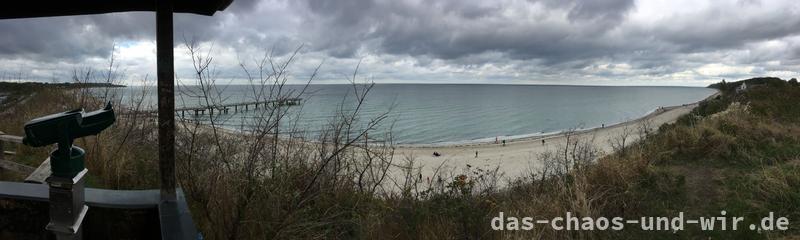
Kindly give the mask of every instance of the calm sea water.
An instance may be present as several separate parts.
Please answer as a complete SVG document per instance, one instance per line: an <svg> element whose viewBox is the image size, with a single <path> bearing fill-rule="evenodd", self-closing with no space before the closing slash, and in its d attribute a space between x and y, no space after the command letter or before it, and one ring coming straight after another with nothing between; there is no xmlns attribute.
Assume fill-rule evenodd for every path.
<svg viewBox="0 0 800 240"><path fill-rule="evenodd" d="M552 133L571 128L591 128L620 122L644 116L659 107L684 104L699 101L714 93L713 89L690 87L632 87L576 86L512 85L483 85L377 84L370 92L361 111L359 126L363 126L367 120L388 111L388 118L379 126L383 131L391 128L393 140L401 144L442 144L479 141L494 141L495 137L505 139ZM297 120L297 127L304 130L308 137L314 137L328 123L340 108L353 109L353 87L349 85L311 85L303 96L303 105L291 107L291 118ZM221 96L225 103L251 101L253 94L251 86L242 85L226 86ZM247 128L247 122L258 113L252 112L234 114L225 115L225 126L232 129ZM177 97L177 105L193 106L198 104L197 100L185 95ZM126 96L142 91L142 87L126 87ZM150 90L146 99L151 104L155 103L154 91ZM190 86L182 90L186 92L197 89ZM302 86L289 86L289 89L299 90ZM371 138L383 138L370 134Z"/></svg>

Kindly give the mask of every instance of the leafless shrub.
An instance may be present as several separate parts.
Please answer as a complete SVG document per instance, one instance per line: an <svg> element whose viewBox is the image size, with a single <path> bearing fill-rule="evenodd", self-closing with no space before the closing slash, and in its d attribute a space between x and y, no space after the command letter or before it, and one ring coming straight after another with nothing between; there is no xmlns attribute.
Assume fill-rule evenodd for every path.
<svg viewBox="0 0 800 240"><path fill-rule="evenodd" d="M264 108L254 112L255 116L241 120L242 129L223 129L232 118L211 114L190 118L180 117L178 140L178 165L180 181L200 218L198 223L212 239L269 238L310 238L323 236L335 236L349 232L348 222L358 220L356 212L365 211L358 205L362 201L386 191L383 184L393 163L393 148L390 134L383 134L388 137L379 143L367 138L368 133L378 131L377 126L387 117L385 113L370 119L360 119L360 112L367 96L374 84L358 84L357 67L351 78L352 98L344 99L334 118L312 139L308 138L291 118L294 113L285 106L267 104ZM266 53L253 67L243 61L240 65L250 86L248 97L253 101L260 102L285 100L303 97L308 85L317 76L314 70L305 85L298 88L288 86L288 68L301 48L282 60ZM196 45L187 41L185 45L194 62L196 87L182 86L182 99L197 103L201 108L215 108L225 103L229 98L223 94L228 87L218 84L218 75L214 73L213 60L209 53L202 53Z"/></svg>
<svg viewBox="0 0 800 240"><path fill-rule="evenodd" d="M630 143L632 135L635 133L636 128L627 123L626 123L621 126L621 132L616 135L608 139L608 142L614 152L616 152L622 155L626 155L626 148Z"/></svg>
<svg viewBox="0 0 800 240"><path fill-rule="evenodd" d="M637 122L637 133L638 137L637 141L641 141L646 139L651 135L654 133L655 129L653 127L654 123L653 125L652 119L646 117L642 119Z"/></svg>
<svg viewBox="0 0 800 240"><path fill-rule="evenodd" d="M62 110L80 108L88 111L100 108L110 102L114 107L117 117L116 123L99 135L80 139L77 144L87 149L87 168L91 169L92 174L99 176L98 181L100 186L116 189L145 188L149 186L156 187L155 173L151 175L141 174L145 172L155 172L152 163L155 155L153 150L155 146L151 144L156 125L144 111L147 107L145 103L148 93L147 86L151 83L146 75L143 80L144 85L139 92L127 92L123 89L106 87L98 88L81 87L70 89L56 89L64 95L60 100ZM112 50L108 59L108 65L102 70L96 70L92 68L78 69L72 69L72 82L76 84L90 84L103 83L107 85L119 85L125 75L116 62L116 47L112 45Z"/></svg>
<svg viewBox="0 0 800 240"><path fill-rule="evenodd" d="M576 133L575 128L571 128L563 133L564 142L557 145L556 149L544 152L538 156L543 164L539 174L543 178L551 176L563 176L568 174L573 171L579 171L584 167L590 164L601 155L601 152L594 144L595 135L583 136Z"/></svg>

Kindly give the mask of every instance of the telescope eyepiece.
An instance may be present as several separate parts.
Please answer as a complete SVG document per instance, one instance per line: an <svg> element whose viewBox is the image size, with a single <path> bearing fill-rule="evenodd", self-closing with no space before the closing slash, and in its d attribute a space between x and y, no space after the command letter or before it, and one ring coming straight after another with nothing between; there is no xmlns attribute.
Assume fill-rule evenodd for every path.
<svg viewBox="0 0 800 240"><path fill-rule="evenodd" d="M85 113L83 109L77 109L60 113L52 114L34 119L25 124L24 128L25 132L25 136L23 139L23 144L34 147L40 147L56 143L70 143L76 138L99 134L102 131L107 128L115 122L115 116L111 102L108 102L103 109Z"/></svg>

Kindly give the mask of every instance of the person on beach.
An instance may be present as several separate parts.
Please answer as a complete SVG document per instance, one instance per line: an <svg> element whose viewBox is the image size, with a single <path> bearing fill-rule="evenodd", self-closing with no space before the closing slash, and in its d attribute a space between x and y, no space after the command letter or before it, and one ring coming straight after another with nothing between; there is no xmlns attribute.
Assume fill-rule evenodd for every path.
<svg viewBox="0 0 800 240"><path fill-rule="evenodd" d="M506 140L505 139L503 140L502 141L503 146L507 145L506 144Z"/></svg>
<svg viewBox="0 0 800 240"><path fill-rule="evenodd" d="M475 158L478 158L478 152L476 149L475 154Z"/></svg>
<svg viewBox="0 0 800 240"><path fill-rule="evenodd" d="M541 140L543 147L545 144L545 140L543 139Z"/></svg>
<svg viewBox="0 0 800 240"><path fill-rule="evenodd" d="M495 140L495 144L499 143L498 142L498 137L496 136Z"/></svg>
<svg viewBox="0 0 800 240"><path fill-rule="evenodd" d="M605 123L601 124L601 128L604 128L605 124L603 124Z"/></svg>

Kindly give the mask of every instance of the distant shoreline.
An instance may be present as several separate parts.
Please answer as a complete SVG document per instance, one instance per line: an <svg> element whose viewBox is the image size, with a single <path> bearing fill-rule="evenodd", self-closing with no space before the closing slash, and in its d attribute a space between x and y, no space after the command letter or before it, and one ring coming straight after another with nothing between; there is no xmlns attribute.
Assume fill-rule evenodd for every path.
<svg viewBox="0 0 800 240"><path fill-rule="evenodd" d="M716 92L701 100L685 104L668 106L657 108L650 111L646 114L638 118L614 123L603 126L605 127L598 126L587 128L574 129L574 133L583 133L605 128L612 128L627 124L634 123L653 117L653 116L676 108L699 104L699 103L715 97L719 95L719 91ZM396 147L401 148L429 148L452 147L460 147L482 145L492 145L497 144L489 138L482 138L478 139L453 141L434 143L404 144L395 144ZM510 136L499 137L498 141L506 140L507 143L545 139L551 138L562 134L570 129L563 129L557 131L538 134L534 133L514 135Z"/></svg>
<svg viewBox="0 0 800 240"><path fill-rule="evenodd" d="M538 132L536 128L525 130L521 129L513 131L509 131L506 136L502 134L494 135L499 132L503 132L503 125L493 126L501 131L481 131L482 134L468 134L459 137L458 134L450 135L438 139L445 140L436 142L422 141L415 142L393 143L399 148L431 148L453 146L469 146L485 144L493 144L495 136L499 137L501 141L505 139L507 143L542 139L563 134L563 132L575 127L582 127L574 130L578 132L590 131L601 127L601 123L605 123L605 127L610 127L627 122L637 121L656 113L655 109L639 108L643 115L638 115L633 114L621 119L607 111L603 111L602 106L598 106L592 109L594 115L588 115L588 117L600 117L604 120L596 120L590 121L592 125L568 125L561 123L552 128L556 131ZM683 100L703 98L707 99L714 96L714 91L701 91L709 95L704 96L700 95L695 95L689 98L683 98ZM374 138L370 138L371 144L381 144L384 140L380 139L381 135L377 135L378 137ZM242 126L237 125L233 126L227 126L223 125L222 127L234 131L240 131ZM682 103L681 98L673 98L672 103ZM650 106L657 106L663 104L662 107L671 104L665 101L664 103L656 104ZM676 88L676 90L682 88L695 88L693 87L665 87L668 88ZM442 132L435 132L431 134L449 134ZM630 86L632 90L640 87ZM460 129L452 128L457 133ZM593 87L587 87L586 92ZM574 86L564 85L565 88ZM600 86L599 88L606 88L606 86ZM675 106L663 108L670 109ZM713 90L708 88L702 88L704 89ZM540 101L548 101L544 99Z"/></svg>
<svg viewBox="0 0 800 240"><path fill-rule="evenodd" d="M663 87L686 88L708 88L708 86L689 86L667 85L598 85L568 84L535 84L513 83L426 83L410 82L408 83L375 83L375 85L458 85L456 86L465 85L487 85L510 86L550 86L561 87L559 86L568 87ZM347 86L352 85L349 83L311 83L310 86L320 85L318 86ZM145 86L153 88L157 86L149 85L130 85L125 87L141 87ZM300 83L287 83L286 86L302 86L307 85ZM224 86L253 86L250 84L227 84ZM180 85L186 87L195 87L200 85Z"/></svg>
<svg viewBox="0 0 800 240"><path fill-rule="evenodd" d="M413 158L417 163L422 164L420 171L423 176L429 176L438 171L457 171L466 166L478 167L484 169L492 169L497 168L508 177L515 177L522 176L530 170L538 167L542 164L538 160L540 154L558 149L566 140L562 132L548 135L517 139L512 141L507 141L506 144L490 142L441 146L437 145L419 146L397 146L395 155L404 158ZM639 123L646 120L650 121L650 127L654 132L663 124L672 123L682 116L689 113L703 101L714 98L721 93L717 92L702 100L692 103L665 107L634 120L618 123L600 128L577 130L571 136L576 139L583 139L590 142L599 150L607 154L614 151L609 141L631 127L636 128ZM629 136L630 144L638 141L636 134ZM438 157L432 155L433 151L439 153Z"/></svg>
<svg viewBox="0 0 800 240"><path fill-rule="evenodd" d="M126 85L122 85L109 83L72 83L68 82L60 83L36 82L16 82L0 81L0 86L3 86L11 88L38 87L53 87L76 88L120 88L127 87Z"/></svg>

